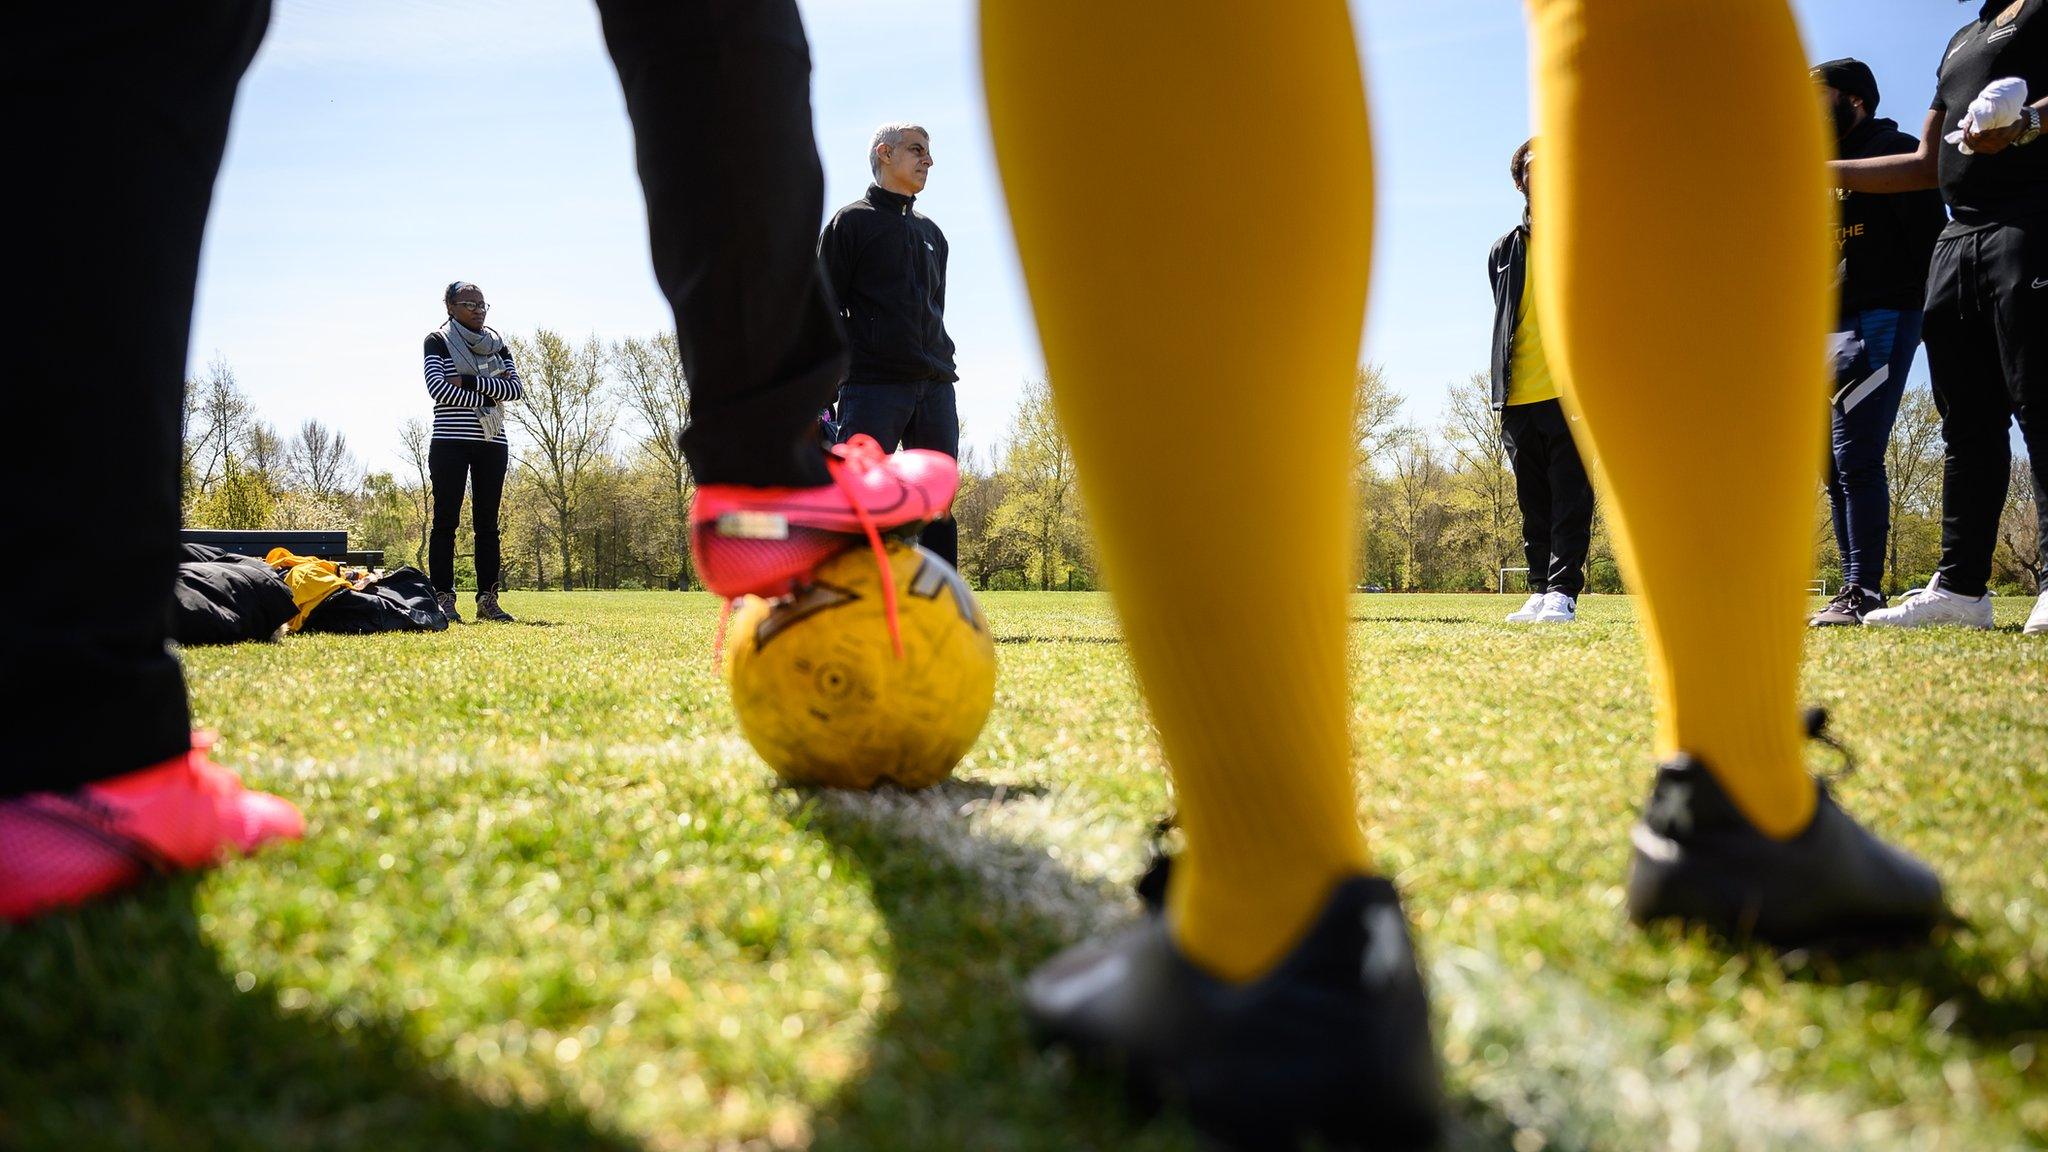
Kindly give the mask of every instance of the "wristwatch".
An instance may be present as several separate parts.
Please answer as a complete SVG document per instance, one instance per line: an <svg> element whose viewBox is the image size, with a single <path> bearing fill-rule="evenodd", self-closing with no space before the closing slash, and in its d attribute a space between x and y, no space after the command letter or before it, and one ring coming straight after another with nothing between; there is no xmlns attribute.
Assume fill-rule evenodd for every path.
<svg viewBox="0 0 2048 1152"><path fill-rule="evenodd" d="M2015 146L2031 144L2042 135L2042 124L2041 109L2028 105L2022 112L2022 119L2025 125L2014 141Z"/></svg>

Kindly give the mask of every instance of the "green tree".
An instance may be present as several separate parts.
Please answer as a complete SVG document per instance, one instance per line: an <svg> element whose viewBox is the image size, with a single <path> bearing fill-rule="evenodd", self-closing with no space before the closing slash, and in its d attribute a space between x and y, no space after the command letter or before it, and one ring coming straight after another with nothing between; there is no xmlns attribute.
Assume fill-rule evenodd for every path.
<svg viewBox="0 0 2048 1152"><path fill-rule="evenodd" d="M1026 555L1029 575L1045 591L1068 579L1068 573L1086 569L1091 551L1076 480L1076 469L1070 444L1058 420L1048 381L1028 381L1015 413L1003 458L1004 492L992 518L992 532L1013 537Z"/></svg>
<svg viewBox="0 0 2048 1152"><path fill-rule="evenodd" d="M1426 431L1413 425L1402 427L1391 437L1390 472L1387 478L1393 516L1389 525L1401 548L1397 589L1416 590L1430 587L1440 566L1442 540L1447 518L1448 476L1440 453Z"/></svg>
<svg viewBox="0 0 2048 1152"><path fill-rule="evenodd" d="M424 568L424 562L417 550L422 509L416 495L391 472L380 471L367 474L362 480L357 530L362 538L359 546L352 535L351 546L385 552L387 565L394 566L403 562L408 550L414 551L413 566Z"/></svg>
<svg viewBox="0 0 2048 1152"><path fill-rule="evenodd" d="M2036 567L2042 545L2036 508L2041 495L2034 487L2029 457L2017 454L2011 461L2007 497L2001 514L1993 560L1992 584L2014 587L2030 594L2039 594L2048 576Z"/></svg>
<svg viewBox="0 0 2048 1152"><path fill-rule="evenodd" d="M1479 569L1481 587L1521 552L1520 516L1512 467L1501 431L1499 414L1492 407L1489 377L1480 372L1450 387L1443 437L1450 453L1453 470L1449 484L1449 539L1453 546L1470 554L1471 563Z"/></svg>
<svg viewBox="0 0 2048 1152"><path fill-rule="evenodd" d="M1382 365L1362 365L1354 371L1351 482L1355 523L1353 544L1357 582L1361 584L1392 581L1387 560L1393 550L1388 547L1386 528L1390 513L1382 480L1403 401L1394 391Z"/></svg>
<svg viewBox="0 0 2048 1152"><path fill-rule="evenodd" d="M225 529L258 529L270 526L272 499L268 484L260 473L240 467L231 462L212 486L193 501L188 510L187 519L192 526Z"/></svg>
<svg viewBox="0 0 2048 1152"><path fill-rule="evenodd" d="M694 490L691 475L679 441L688 416L689 388L676 334L664 331L648 339L628 338L615 344L610 355L624 395L641 426L640 452L655 468L666 492L668 519L666 543L673 549L662 558L678 575L678 588L691 586L688 510Z"/></svg>
<svg viewBox="0 0 2048 1152"><path fill-rule="evenodd" d="M431 436L426 424L417 418L407 420L400 431L401 452L407 466L406 483L402 486L415 502L416 516L413 522L417 531L413 551L415 566L425 569L432 513L432 498L429 459Z"/></svg>
<svg viewBox="0 0 2048 1152"><path fill-rule="evenodd" d="M508 415L527 441L519 455L520 470L551 512L561 565L561 581L564 591L574 587L574 537L586 489L594 471L607 459L610 432L616 415L605 374L606 355L594 336L576 349L551 330L538 329L529 344L513 337L511 345L522 370L524 400L507 406Z"/></svg>
<svg viewBox="0 0 2048 1152"><path fill-rule="evenodd" d="M1927 389L1909 389L1903 396L1886 450L1891 530L1887 545L1886 571L1887 595L1926 581L1938 559L1939 509L1943 450L1940 415Z"/></svg>

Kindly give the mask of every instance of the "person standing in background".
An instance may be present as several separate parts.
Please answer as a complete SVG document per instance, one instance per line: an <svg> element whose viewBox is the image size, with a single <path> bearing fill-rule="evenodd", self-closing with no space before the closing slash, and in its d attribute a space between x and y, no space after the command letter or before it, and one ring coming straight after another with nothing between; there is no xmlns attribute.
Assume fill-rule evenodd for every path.
<svg viewBox="0 0 2048 1152"><path fill-rule="evenodd" d="M429 546L429 573L440 609L451 623L461 623L454 588L455 538L465 486L471 486L477 584L477 620L513 623L496 599L501 571L499 511L509 459L502 404L522 398L523 390L511 352L497 332L484 323L489 307L476 284L457 281L443 292L448 321L424 338L425 388L434 401L434 423L428 461L434 509Z"/></svg>
<svg viewBox="0 0 2048 1152"><path fill-rule="evenodd" d="M1832 340L1835 381L1830 406L1831 444L1826 477L1834 534L1842 560L1843 584L1839 594L1808 621L1813 626L1858 625L1867 613L1884 608L1883 564L1890 523L1886 451L1920 335L1927 271L1935 241L1947 219L1938 194L1932 190L1884 195L1837 190L1839 216L1834 229L1838 266L1840 316ZM1852 158L1913 153L1918 142L1889 119L1875 118L1880 93L1871 69L1859 60L1844 57L1814 67L1841 157Z"/></svg>
<svg viewBox="0 0 2048 1152"><path fill-rule="evenodd" d="M1502 435L1514 472L1531 594L1523 606L1506 618L1510 623L1569 623L1575 620L1576 599L1582 591L1594 508L1593 490L1572 434L1544 348L1534 294L1528 290L1531 242L1529 201L1534 139L1524 142L1511 157L1510 177L1525 199L1524 219L1492 247L1488 265L1495 307L1493 346L1490 367L1493 406L1500 412Z"/></svg>
<svg viewBox="0 0 2048 1152"><path fill-rule="evenodd" d="M1953 35L1937 64L1937 87L1916 149L1906 154L1837 159L1829 166L1835 187L1853 192L1898 193L1938 187L1952 217L1936 242L1928 273L1923 335L1945 445L1941 559L1932 581L1898 605L1866 613L1864 624L1891 628L1949 624L1987 630L1995 625L1988 587L1999 522L2011 477L2010 429L2016 417L2029 454L2042 547L2048 549L2048 243L2048 145L2040 142L2048 101L2048 0L1984 0L1975 17ZM2024 629L2028 635L2048 634L2048 587L2043 587ZM2037 582L2047 565L2035 556Z"/></svg>
<svg viewBox="0 0 2048 1152"><path fill-rule="evenodd" d="M931 449L957 459L959 443L954 345L944 325L948 244L939 226L913 208L934 163L928 131L912 123L891 123L878 128L871 139L868 156L874 181L861 199L837 211L820 236L818 254L846 328L850 358L837 406L840 437L871 436L887 453L903 448ZM923 545L957 568L957 526L949 515L929 522L919 536Z"/></svg>

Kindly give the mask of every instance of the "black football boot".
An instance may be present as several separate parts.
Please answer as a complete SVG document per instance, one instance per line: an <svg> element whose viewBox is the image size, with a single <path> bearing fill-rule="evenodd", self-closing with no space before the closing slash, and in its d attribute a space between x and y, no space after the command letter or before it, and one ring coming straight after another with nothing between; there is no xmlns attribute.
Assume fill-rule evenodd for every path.
<svg viewBox="0 0 2048 1152"><path fill-rule="evenodd" d="M1707 927L1735 940L1752 938L1784 947L1818 944L1848 946L1922 938L1948 917L1940 880L1928 866L1865 830L1835 803L1825 782L1815 780L1817 806L1808 828L1789 840L1776 840L1758 831L1741 813L1706 766L1695 757L1680 753L1661 765L1642 818L1631 831L1633 854L1627 891L1629 914L1639 924L1672 918ZM1825 713L1809 712L1809 733L1833 745L1824 732Z"/></svg>
<svg viewBox="0 0 2048 1152"><path fill-rule="evenodd" d="M1040 1043L1071 1048L1082 1061L1116 1069L1143 1107L1178 1106L1207 1135L1227 1148L1264 1151L1296 1148L1311 1137L1330 1149L1406 1150L1433 1147L1438 1135L1440 1086L1426 997L1398 896L1390 881L1361 875L1338 883L1305 938L1265 976L1242 985L1214 978L1186 959L1170 935L1167 916L1148 915L1118 935L1070 948L1033 973L1024 986L1025 1012Z"/></svg>

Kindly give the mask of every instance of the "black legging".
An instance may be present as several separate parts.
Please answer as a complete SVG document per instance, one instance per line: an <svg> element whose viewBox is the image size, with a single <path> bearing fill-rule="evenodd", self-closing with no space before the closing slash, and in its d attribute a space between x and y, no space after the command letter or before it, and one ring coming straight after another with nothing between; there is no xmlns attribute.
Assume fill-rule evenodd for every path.
<svg viewBox="0 0 2048 1152"><path fill-rule="evenodd" d="M429 469L433 498L433 516L429 546L429 574L436 592L453 592L455 540L466 483L471 487L477 585L478 591L497 591L501 572L499 512L509 456L506 443L452 439L434 439L429 448Z"/></svg>
<svg viewBox="0 0 2048 1152"><path fill-rule="evenodd" d="M14 709L0 795L72 787L159 762L188 748L190 720L179 662L167 648L177 552L182 384L201 239L238 85L270 18L267 0L167 6L154 0L105 0L91 5L29 5L12 24L25 84L49 111L15 125L21 195L29 197L14 278L32 286L26 310L16 420L42 440L32 476L10 455L9 488L42 494L18 503L15 535L48 555L121 555L121 580L59 579L37 582L35 612L20 613L0 668L0 696ZM824 183L811 128L808 49L794 0L597 0L634 128L655 270L675 314L693 399L684 448L701 483L825 484L815 424L845 369L844 351L815 260ZM103 135L76 130L79 124L128 124L118 176L108 176ZM112 295L120 302L118 323L87 305ZM729 174L743 163L752 178L742 187Z"/></svg>

